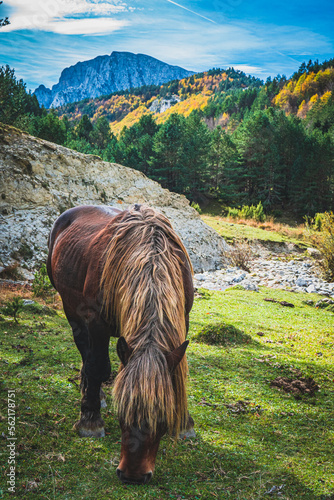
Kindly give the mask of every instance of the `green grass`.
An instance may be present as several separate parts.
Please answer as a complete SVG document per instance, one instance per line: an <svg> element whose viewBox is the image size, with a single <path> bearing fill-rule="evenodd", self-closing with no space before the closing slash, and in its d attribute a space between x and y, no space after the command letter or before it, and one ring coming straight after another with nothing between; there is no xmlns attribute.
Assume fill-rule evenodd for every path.
<svg viewBox="0 0 334 500"><path fill-rule="evenodd" d="M259 227L255 227L237 222L238 221L233 222L225 220L219 216L215 216L204 214L200 216L204 222L214 229L228 242L232 242L236 239L246 239L250 241L257 241L264 244L268 243L279 243L277 244L291 243L301 248L307 248L307 243L298 239L281 234L279 232L266 230Z"/></svg>
<svg viewBox="0 0 334 500"><path fill-rule="evenodd" d="M236 499L245 500L273 498L319 500L333 498L334 488L333 446L334 442L334 372L333 368L334 314L324 309L317 309L303 302L313 296L262 288L259 293L233 289L222 292L209 292L196 299L192 313L188 357L190 373L189 390L189 407L196 424L197 437L193 440L176 442L166 437L161 441L154 478L149 486L127 486L120 483L115 474L120 452L120 431L111 404L111 387L106 387L108 408L102 411L106 422L106 439L80 439L71 428L79 414L78 369L80 365L80 356L72 340L69 327L63 315L49 316L46 310L33 310L21 313L19 326L6 316L0 323L0 371L2 375L1 396L2 415L0 433L7 435L7 389L16 389L16 444L17 458L15 498L66 499ZM223 322L232 325L251 337L248 343L214 346L196 342L195 337L205 326ZM312 377L322 388L313 397L303 396L298 399L269 385L277 376ZM9 497L6 492L7 454L6 439L2 436L1 485L4 497ZM112 369L116 371L118 364L115 348L116 340L112 338L110 349ZM277 303L263 301L265 297L292 302L296 308L284 307ZM282 485L281 496L264 494L273 487Z"/></svg>

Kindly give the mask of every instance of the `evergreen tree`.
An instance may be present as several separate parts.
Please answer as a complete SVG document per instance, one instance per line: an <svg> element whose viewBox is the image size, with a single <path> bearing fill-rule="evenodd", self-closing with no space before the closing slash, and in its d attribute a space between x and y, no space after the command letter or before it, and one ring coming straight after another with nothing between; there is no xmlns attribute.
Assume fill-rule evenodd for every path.
<svg viewBox="0 0 334 500"><path fill-rule="evenodd" d="M240 173L240 185L239 189L244 197L244 201L248 204L256 204L261 200L264 207L270 207L280 199L280 189L278 172L279 160L277 152L277 148L274 140L275 132L270 119L270 115L265 111L257 111L241 124L234 135L239 152L241 156L242 166Z"/></svg>
<svg viewBox="0 0 334 500"><path fill-rule="evenodd" d="M0 121L7 124L15 125L16 121L24 115L33 114L39 115L41 112L37 99L26 91L26 86L23 80L17 80L14 73L16 72L7 65L4 67L0 67Z"/></svg>
<svg viewBox="0 0 334 500"><path fill-rule="evenodd" d="M189 195L191 199L196 199L196 195L201 192L209 191L209 181L208 158L210 147L210 135L208 127L200 117L199 113L194 110L186 120L186 127L184 133L184 139L183 162L182 167L183 193Z"/></svg>
<svg viewBox="0 0 334 500"><path fill-rule="evenodd" d="M88 116L87 114L83 115L75 131L78 138L80 139L84 139L88 142L90 142L90 135L93 130L93 126L91 121Z"/></svg>
<svg viewBox="0 0 334 500"><path fill-rule="evenodd" d="M231 136L218 125L211 134L211 145L209 155L210 192L220 198L226 205L234 205L238 203L237 184L237 180L239 176L239 170L240 166L238 160L238 152L236 146L233 142Z"/></svg>
<svg viewBox="0 0 334 500"><path fill-rule="evenodd" d="M4 17L6 18L0 18L0 28L9 24L10 24L10 22L8 18L9 17ZM0 5L4 4L3 3L3 1L0 1Z"/></svg>
<svg viewBox="0 0 334 500"><path fill-rule="evenodd" d="M87 131L87 135L90 142L96 147L100 150L106 149L111 138L111 134L110 127L108 120L104 117L99 117L96 121L92 129L89 132L90 126L88 125ZM82 134L82 131L78 132Z"/></svg>
<svg viewBox="0 0 334 500"><path fill-rule="evenodd" d="M182 193L185 187L184 168L185 159L184 148L184 143L186 127L186 120L184 116L175 113L170 115L169 119L164 123L154 137L153 152L154 156L151 162L151 176L165 187L173 191Z"/></svg>

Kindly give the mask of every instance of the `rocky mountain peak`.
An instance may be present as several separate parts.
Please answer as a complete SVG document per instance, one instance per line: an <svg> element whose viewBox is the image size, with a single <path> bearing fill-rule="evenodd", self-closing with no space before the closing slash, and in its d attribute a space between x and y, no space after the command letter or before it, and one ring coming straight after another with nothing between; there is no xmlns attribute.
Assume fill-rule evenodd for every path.
<svg viewBox="0 0 334 500"><path fill-rule="evenodd" d="M78 63L63 70L58 83L50 89L41 84L34 92L40 104L47 108L56 107L87 98L94 98L114 92L147 85L158 85L176 79L182 79L195 73L177 66L173 66L147 55L127 52L114 52L109 55L99 56L93 59Z"/></svg>

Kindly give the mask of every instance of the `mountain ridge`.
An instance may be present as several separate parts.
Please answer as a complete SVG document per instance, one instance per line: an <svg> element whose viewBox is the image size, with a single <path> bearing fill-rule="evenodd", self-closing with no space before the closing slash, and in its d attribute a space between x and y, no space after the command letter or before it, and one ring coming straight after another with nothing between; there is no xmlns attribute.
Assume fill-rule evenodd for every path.
<svg viewBox="0 0 334 500"><path fill-rule="evenodd" d="M147 85L158 85L176 79L182 79L195 73L178 66L170 65L153 57L143 54L136 54L129 52L120 52L114 51L109 55L97 56L96 58L79 62L62 70L58 83L50 89L41 84L34 92L40 104L47 108L55 108L65 104L80 101L87 98L93 98L119 91Z"/></svg>

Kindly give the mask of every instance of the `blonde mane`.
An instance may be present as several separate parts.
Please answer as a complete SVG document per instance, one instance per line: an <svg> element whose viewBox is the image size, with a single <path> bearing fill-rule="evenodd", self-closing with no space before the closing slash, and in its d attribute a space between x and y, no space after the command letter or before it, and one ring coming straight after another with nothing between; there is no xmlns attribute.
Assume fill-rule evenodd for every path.
<svg viewBox="0 0 334 500"><path fill-rule="evenodd" d="M151 432L156 433L158 423L163 423L171 433L176 433L185 426L188 417L186 393L187 363L185 355L170 377L165 355L179 346L186 339L185 310L185 297L182 270L188 264L192 272L192 267L186 250L167 218L147 206L135 206L117 216L111 223L112 237L106 251L101 280L101 289L103 293L103 305L107 317L114 319L119 335L124 337L133 351L128 364L119 371L114 384L114 398L120 420L130 427L136 423L139 427L148 426Z"/></svg>

